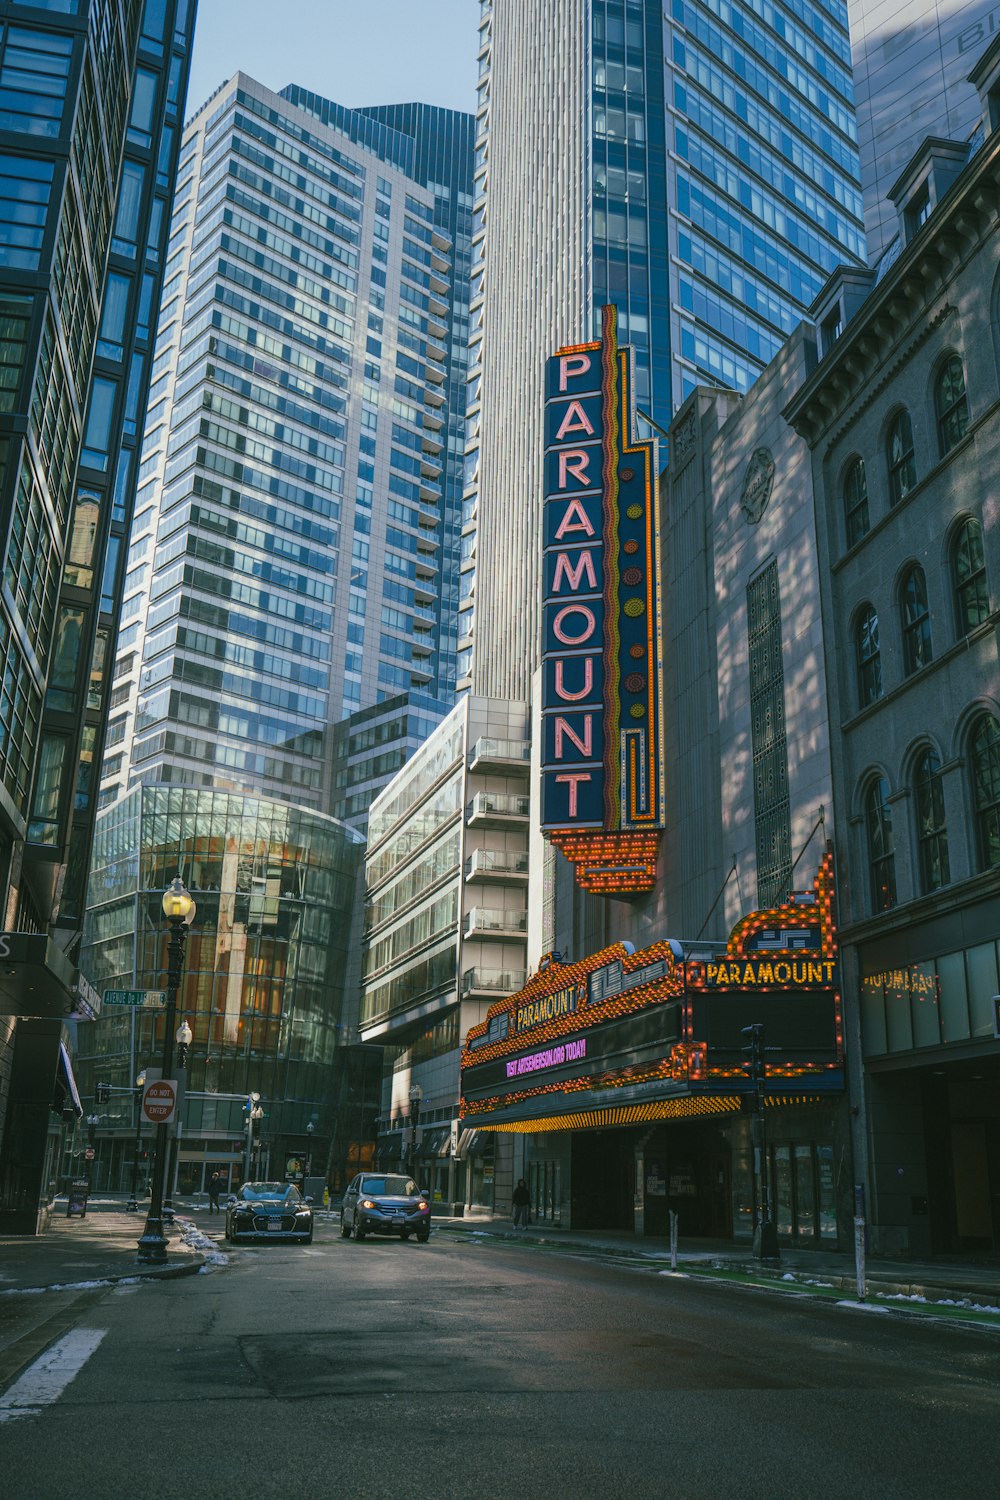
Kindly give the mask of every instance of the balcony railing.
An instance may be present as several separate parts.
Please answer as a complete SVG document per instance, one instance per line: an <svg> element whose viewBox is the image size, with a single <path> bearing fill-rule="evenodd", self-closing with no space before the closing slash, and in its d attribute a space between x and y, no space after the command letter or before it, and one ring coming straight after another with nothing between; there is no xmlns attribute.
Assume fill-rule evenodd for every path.
<svg viewBox="0 0 1000 1500"><path fill-rule="evenodd" d="M462 978L462 996L477 994L493 996L511 994L522 988L527 980L526 970L499 970L472 968L464 972Z"/></svg>
<svg viewBox="0 0 1000 1500"><path fill-rule="evenodd" d="M525 820L530 814L530 798L526 796L482 792L476 794L467 805L467 821L471 823L483 823L496 820L501 824L512 819Z"/></svg>
<svg viewBox="0 0 1000 1500"><path fill-rule="evenodd" d="M473 745L471 755L471 769L492 765L503 767L517 766L527 770L530 760L531 748L529 742L524 740L504 740L487 737L482 737Z"/></svg>
<svg viewBox="0 0 1000 1500"><path fill-rule="evenodd" d="M485 850L474 850L470 858L466 860L465 871L466 879L502 879L506 878L527 879L529 871L529 856L527 851Z"/></svg>
<svg viewBox="0 0 1000 1500"><path fill-rule="evenodd" d="M469 911L465 916L463 925L465 936L471 936L477 933L492 934L525 934L527 930L527 912L523 911L476 907Z"/></svg>

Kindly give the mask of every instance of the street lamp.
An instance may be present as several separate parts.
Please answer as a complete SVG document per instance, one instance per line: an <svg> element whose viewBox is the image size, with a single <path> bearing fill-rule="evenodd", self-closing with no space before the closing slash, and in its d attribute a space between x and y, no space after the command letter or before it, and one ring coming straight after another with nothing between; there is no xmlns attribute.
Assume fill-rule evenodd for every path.
<svg viewBox="0 0 1000 1500"><path fill-rule="evenodd" d="M163 913L170 925L167 996L161 1074L162 1079L169 1079L173 1067L174 1028L178 996L183 970L187 930L195 915L196 904L178 874L164 893L162 904ZM163 1223L163 1194L168 1152L168 1128L166 1122L157 1123L155 1138L155 1157L150 1206L143 1234L138 1243L138 1257L142 1262L165 1263L167 1256L167 1247Z"/></svg>
<svg viewBox="0 0 1000 1500"><path fill-rule="evenodd" d="M419 1120L420 1108L423 1096L423 1091L419 1083L412 1083L409 1090L410 1112L410 1136L409 1173L411 1177L415 1175L417 1138L417 1131Z"/></svg>
<svg viewBox="0 0 1000 1500"><path fill-rule="evenodd" d="M264 1112L260 1104L260 1092L250 1091L244 1109L246 1115L247 1131L246 1160L244 1175L244 1181L252 1181L254 1134L254 1125L263 1118Z"/></svg>
<svg viewBox="0 0 1000 1500"><path fill-rule="evenodd" d="M188 1049L193 1039L192 1029L185 1017L176 1031L178 1084L178 1100L173 1132L170 1145L170 1158L168 1168L163 1209L163 1216L169 1223L173 1221L172 1193L177 1173L177 1164L181 1127L180 1113L184 1090L180 1075L186 1071Z"/></svg>
<svg viewBox="0 0 1000 1500"><path fill-rule="evenodd" d="M137 1188L139 1157L141 1142L141 1130L142 1112L141 1108L142 1094L146 1076L144 1069L136 1075L135 1082L136 1125L130 1192L125 1211L136 1211L138 1206L137 1201Z"/></svg>

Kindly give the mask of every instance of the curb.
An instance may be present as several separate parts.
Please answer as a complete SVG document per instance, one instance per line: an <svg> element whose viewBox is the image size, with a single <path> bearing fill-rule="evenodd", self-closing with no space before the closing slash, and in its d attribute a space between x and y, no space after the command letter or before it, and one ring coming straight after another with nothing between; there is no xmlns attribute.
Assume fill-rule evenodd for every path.
<svg viewBox="0 0 1000 1500"><path fill-rule="evenodd" d="M686 1262L682 1253L678 1257L678 1269L696 1277L700 1267L759 1278L745 1284L779 1291L794 1284L809 1290L817 1290L815 1283L821 1280L831 1288L852 1293L856 1291L855 1275L800 1268L784 1272L779 1276L769 1276L758 1267L745 1262L729 1261ZM976 1305L977 1299L985 1299L995 1306L1000 1297L996 1288L977 1286L960 1289L941 1283L910 1282L897 1280L884 1273L869 1271L867 1277L869 1293L882 1293L888 1296L925 1297L928 1306L949 1299ZM670 1258L665 1255L661 1257L626 1246L612 1247L571 1242L546 1236L515 1234L509 1231L480 1230L477 1237L482 1240L557 1248L572 1254L582 1252L629 1260L659 1271ZM437 1232L465 1234L475 1233L473 1220L465 1224L454 1222L436 1225Z"/></svg>
<svg viewBox="0 0 1000 1500"><path fill-rule="evenodd" d="M140 1266L127 1271L96 1276L88 1279L89 1284L57 1281L28 1286L0 1287L0 1296L8 1295L40 1293L51 1290L72 1290L85 1287L89 1290L94 1283L100 1286L140 1280L157 1279L161 1280L176 1279L197 1273L207 1262L205 1255L195 1254L180 1264L145 1268Z"/></svg>

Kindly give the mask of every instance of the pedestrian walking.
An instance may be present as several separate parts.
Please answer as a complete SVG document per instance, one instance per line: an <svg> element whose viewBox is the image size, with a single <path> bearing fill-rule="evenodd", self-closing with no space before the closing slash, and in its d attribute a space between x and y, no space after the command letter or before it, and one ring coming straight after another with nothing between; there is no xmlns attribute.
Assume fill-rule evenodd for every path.
<svg viewBox="0 0 1000 1500"><path fill-rule="evenodd" d="M528 1210L530 1202L530 1193L524 1179L520 1178L512 1194L513 1222L514 1229L525 1229L528 1224Z"/></svg>
<svg viewBox="0 0 1000 1500"><path fill-rule="evenodd" d="M220 1211L220 1205L219 1200L223 1185L221 1176L218 1172L214 1172L209 1181L208 1188L209 1204L210 1212L216 1212Z"/></svg>

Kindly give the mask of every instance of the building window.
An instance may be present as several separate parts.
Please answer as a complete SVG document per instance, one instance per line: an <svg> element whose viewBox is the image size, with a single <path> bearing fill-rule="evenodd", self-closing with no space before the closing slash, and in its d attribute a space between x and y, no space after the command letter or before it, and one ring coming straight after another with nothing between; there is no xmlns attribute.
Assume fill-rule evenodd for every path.
<svg viewBox="0 0 1000 1500"><path fill-rule="evenodd" d="M900 602L902 621L904 668L906 674L910 675L929 663L932 658L931 632L924 571L918 565L914 565L905 576L900 593Z"/></svg>
<svg viewBox="0 0 1000 1500"><path fill-rule="evenodd" d="M872 909L875 913L891 909L896 903L892 817L888 801L889 793L888 781L879 777L870 786L866 799L866 818Z"/></svg>
<svg viewBox="0 0 1000 1500"><path fill-rule="evenodd" d="M943 457L963 438L968 426L968 406L962 362L956 354L947 361L938 378L935 390L935 402L937 415L939 451Z"/></svg>
<svg viewBox="0 0 1000 1500"><path fill-rule="evenodd" d="M848 469L844 486L844 499L848 547L852 546L869 531L869 512L866 474L863 460L857 458Z"/></svg>
<svg viewBox="0 0 1000 1500"><path fill-rule="evenodd" d="M864 610L855 629L855 641L860 707L866 707L882 696L882 684L877 611L869 604Z"/></svg>
<svg viewBox="0 0 1000 1500"><path fill-rule="evenodd" d="M979 867L984 870L1000 868L1000 723L989 713L980 716L973 726L969 741L973 799L977 832Z"/></svg>
<svg viewBox="0 0 1000 1500"><path fill-rule="evenodd" d="M887 446L889 477L890 505L895 505L905 498L915 486L916 480L912 427L909 414L905 409L895 416L889 431Z"/></svg>
<svg viewBox="0 0 1000 1500"><path fill-rule="evenodd" d="M955 595L958 637L963 638L988 619L989 607L982 530L977 520L968 517L955 534L952 547L952 564Z"/></svg>
<svg viewBox="0 0 1000 1500"><path fill-rule="evenodd" d="M749 677L758 903L768 907L783 899L788 890L791 876L791 830L787 743L785 722L781 610L777 565L773 560L748 584L747 593Z"/></svg>
<svg viewBox="0 0 1000 1500"><path fill-rule="evenodd" d="M926 749L920 756L914 769L914 789L916 802L917 826L922 891L929 894L950 882L950 871L940 759L932 750Z"/></svg>
<svg viewBox="0 0 1000 1500"><path fill-rule="evenodd" d="M13 26L7 29L0 71L0 129L18 134L56 138L60 135L72 62L73 38L66 35Z"/></svg>

